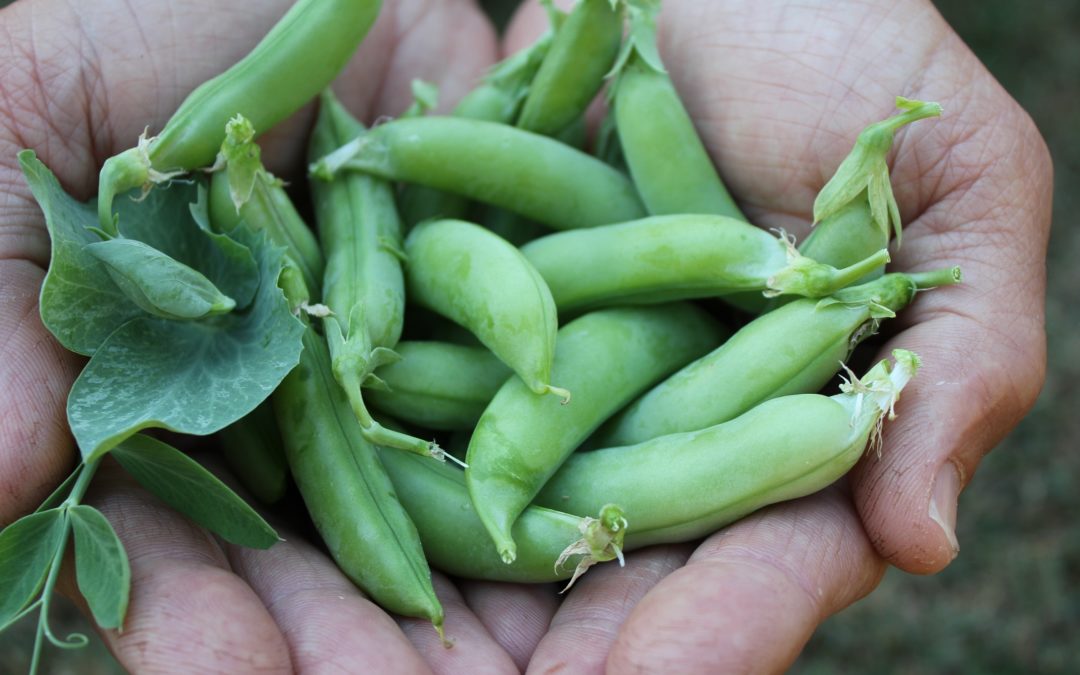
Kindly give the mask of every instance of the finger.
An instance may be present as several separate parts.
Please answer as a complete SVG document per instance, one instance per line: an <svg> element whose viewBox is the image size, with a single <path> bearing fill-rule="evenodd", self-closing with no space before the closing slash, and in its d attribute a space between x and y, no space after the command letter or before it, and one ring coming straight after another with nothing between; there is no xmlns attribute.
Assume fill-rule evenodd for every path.
<svg viewBox="0 0 1080 675"><path fill-rule="evenodd" d="M1052 172L1048 150L1033 123L954 34L950 36L924 74L927 90L958 72L965 73L969 83L952 97L945 117L923 136L908 135L898 151L894 176L898 197L916 217L906 226L904 244L894 257L898 269L928 269L959 264L963 268L964 284L921 295L894 325L904 329L888 346L907 348L922 356L923 368L904 395L897 420L887 427L882 458L868 457L855 469L853 486L856 502L876 549L893 564L912 573L938 572L957 555L956 514L958 497L984 455L1014 427L1033 405L1046 377L1045 262L1051 211Z"/></svg>
<svg viewBox="0 0 1080 675"><path fill-rule="evenodd" d="M847 496L835 487L804 499L768 508L710 537L697 549L686 564L655 586L636 606L617 636L607 663L608 672L784 672L794 660L820 621L867 594L880 580L886 568L865 537Z"/></svg>
<svg viewBox="0 0 1080 675"><path fill-rule="evenodd" d="M433 581L436 593L443 607L445 615L444 627L449 644L444 644L428 622L418 619L400 618L399 622L403 631L435 672L450 675L458 673L488 673L495 674L519 672L513 660L495 640L465 602L457 588L443 574L433 573Z"/></svg>
<svg viewBox="0 0 1080 675"><path fill-rule="evenodd" d="M226 549L232 567L251 587L266 607L283 634L296 672L400 672L419 673L428 672L427 666L391 617L362 594L325 555L298 537L278 529L286 539L267 550L258 550L229 545Z"/></svg>
<svg viewBox="0 0 1080 675"><path fill-rule="evenodd" d="M101 510L110 521L126 549L131 567L131 597L123 630L100 631L117 660L130 672L190 672L194 673L291 672L290 660L284 637L263 604L249 586L231 571L224 553L213 537L133 484L117 466L107 461L97 473L87 501ZM69 583L68 594L84 605Z"/></svg>
<svg viewBox="0 0 1080 675"><path fill-rule="evenodd" d="M502 40L500 58L504 58L530 45L550 27L547 11L539 2L523 2L518 6L506 27ZM553 4L562 11L570 11L574 5L574 0L556 0Z"/></svg>
<svg viewBox="0 0 1080 675"><path fill-rule="evenodd" d="M537 647L528 668L528 673L603 673L609 653L619 631L636 604L661 580L684 565L691 551L690 546L660 546L627 554L625 567L621 568L613 563L597 566L578 580L552 620L549 631Z"/></svg>
<svg viewBox="0 0 1080 675"><path fill-rule="evenodd" d="M72 443L65 421L65 405L67 392L81 364L81 359L63 350L48 334L41 322L37 307L38 294L43 274L40 268L26 261L0 259L0 296L3 300L0 315L0 410L5 411L0 417L0 528L36 507L73 467L74 455Z"/></svg>
<svg viewBox="0 0 1080 675"><path fill-rule="evenodd" d="M559 606L560 599L556 588L550 584L514 584L479 581L462 581L457 584L468 605L498 644L509 654L520 671L524 671L536 647L547 631L552 618Z"/></svg>

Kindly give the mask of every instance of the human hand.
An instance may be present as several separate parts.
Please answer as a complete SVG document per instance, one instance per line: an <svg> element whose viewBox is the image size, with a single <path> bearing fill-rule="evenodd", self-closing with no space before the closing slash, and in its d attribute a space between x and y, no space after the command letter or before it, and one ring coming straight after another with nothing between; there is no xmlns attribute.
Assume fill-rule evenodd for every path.
<svg viewBox="0 0 1080 675"><path fill-rule="evenodd" d="M752 222L767 228L781 227L802 239L808 232L814 196L832 174L863 127L890 114L894 95L941 102L946 115L899 132L894 145L892 180L905 227L902 248L894 247L893 269L907 271L962 265L965 284L922 296L889 327L891 337L882 352L901 346L920 354L924 364L886 429L882 457L867 456L844 483L817 495L764 510L707 539L692 553L682 548L633 553L627 561L637 570L628 576L602 567L586 576L558 610L529 667L540 673L559 665L575 670L710 672L775 671L790 665L821 620L872 591L889 563L914 574L941 571L956 555L955 515L958 495L981 459L1027 412L1042 385L1045 362L1043 304L1052 179L1048 150L1031 121L945 23L931 3L837 2L808 7L804 4L666 0L659 18L661 54L719 170ZM543 13L525 7L512 24L504 48L513 52L542 30Z"/></svg>
<svg viewBox="0 0 1080 675"><path fill-rule="evenodd" d="M76 459L65 420L64 401L82 361L62 349L42 327L36 302L49 257L49 239L40 213L15 161L18 149L33 148L73 195L84 200L94 193L102 160L132 145L144 127L160 129L188 92L241 58L285 11L285 0L229 9L218 3L186 3L181 13L168 3L133 5L105 0L81 6L51 0L22 0L0 12L0 27L8 38L0 47L0 289L0 340L5 354L0 366L0 525L34 508L57 485ZM496 597L473 584L475 614L445 579L435 580L459 649L445 650L428 622L394 619L363 597L322 553L281 529L287 540L264 552L228 546L168 509L107 463L86 498L106 513L127 549L132 569L132 594L124 630L102 633L111 650L129 671L229 672L311 670L334 667L347 671L421 672L428 667L466 673L488 666L510 672L526 660L533 644L500 634L505 650L486 628L513 605L516 619L542 615L525 609L537 589L500 589ZM419 76L438 82L447 101L457 99L495 57L494 31L473 5L453 0L431 3L404 0L390 3L339 82L340 98L366 120L403 110L411 100L410 79ZM285 178L303 181L304 153L312 115L307 109L262 138L267 164ZM71 577L64 580L70 595L77 595ZM517 592L522 600L498 601Z"/></svg>

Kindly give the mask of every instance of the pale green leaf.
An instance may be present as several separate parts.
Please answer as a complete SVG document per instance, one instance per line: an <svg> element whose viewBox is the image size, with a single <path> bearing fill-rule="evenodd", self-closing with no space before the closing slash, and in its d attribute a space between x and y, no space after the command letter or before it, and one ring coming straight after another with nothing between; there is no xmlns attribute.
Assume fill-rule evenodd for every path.
<svg viewBox="0 0 1080 675"><path fill-rule="evenodd" d="M86 600L95 620L100 627L117 629L122 626L128 605L131 574L128 558L121 542L107 519L95 508L85 505L76 505L69 509L75 543L76 578L80 592Z"/></svg>
<svg viewBox="0 0 1080 675"><path fill-rule="evenodd" d="M265 520L226 485L192 459L165 443L141 434L136 434L113 449L112 455L138 482L164 502L197 523L232 543L255 548L268 548L279 540L277 534Z"/></svg>
<svg viewBox="0 0 1080 675"><path fill-rule="evenodd" d="M4 629L39 593L58 549L64 542L66 515L62 509L51 509L25 516L0 531L0 630Z"/></svg>

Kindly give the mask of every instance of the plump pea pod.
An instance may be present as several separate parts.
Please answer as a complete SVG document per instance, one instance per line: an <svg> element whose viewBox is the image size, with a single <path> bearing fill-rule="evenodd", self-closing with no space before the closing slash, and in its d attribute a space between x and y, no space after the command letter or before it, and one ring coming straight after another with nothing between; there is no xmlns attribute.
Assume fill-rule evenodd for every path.
<svg viewBox="0 0 1080 675"><path fill-rule="evenodd" d="M392 180L417 183L460 194L474 200L505 208L557 229L581 228L629 220L646 215L632 183L627 177L597 159L550 138L497 123L449 117L428 117L397 120L381 125L313 164L312 173L328 179L341 169L361 170Z"/></svg>
<svg viewBox="0 0 1080 675"><path fill-rule="evenodd" d="M383 608L402 615L428 618L442 635L443 611L432 587L430 573L416 529L400 503L373 446L365 440L346 397L333 376L326 342L309 327L304 335L300 364L288 375L272 396L288 463L314 523L341 571Z"/></svg>
<svg viewBox="0 0 1080 675"><path fill-rule="evenodd" d="M140 241L118 237L88 244L83 249L102 262L108 274L128 299L148 313L166 319L187 321L228 313L236 307L236 302L224 294L201 273Z"/></svg>
<svg viewBox="0 0 1080 675"><path fill-rule="evenodd" d="M626 223L553 234L528 243L521 250L547 283L560 313L618 304L635 304L724 295L744 291L763 291L767 295L794 294L820 298L848 285L889 259L885 249L854 265L839 270L800 255L783 232L778 238L745 222L730 217L710 215L671 215L652 217Z"/></svg>
<svg viewBox="0 0 1080 675"><path fill-rule="evenodd" d="M412 424L435 430L472 430L483 412L501 386L514 374L488 348L431 341L402 341L394 349L401 357L401 361L381 367L376 373L386 387L367 390L366 397L372 409Z"/></svg>
<svg viewBox="0 0 1080 675"><path fill-rule="evenodd" d="M287 463L271 402L266 400L247 416L219 432L220 446L224 457L230 468L248 491L264 504L274 504L282 498L287 490L288 478Z"/></svg>
<svg viewBox="0 0 1080 675"><path fill-rule="evenodd" d="M221 74L199 86L185 100L155 138L147 139L144 135L137 146L107 160L100 173L98 210L101 228L115 234L112 202L115 195L140 186L144 189L182 173L212 164L221 145L226 122L239 113L251 121L257 133L263 133L299 109L334 79L354 52L376 19L382 0L298 0L248 55Z"/></svg>
<svg viewBox="0 0 1080 675"><path fill-rule="evenodd" d="M514 522L553 473L584 439L602 422L654 382L710 350L723 340L722 330L705 312L686 303L661 306L600 310L572 321L559 330L552 375L574 392L574 404L564 407L550 397L538 397L515 378L506 382L484 412L472 436L467 452L465 478L473 504L503 560L510 564L516 557L516 542L511 533Z"/></svg>
<svg viewBox="0 0 1080 675"><path fill-rule="evenodd" d="M621 546L628 527L619 507L606 504L591 517L572 516L560 511L532 506L528 507L514 525L513 535L520 544L517 557L512 564L504 563L491 545L490 539L475 512L465 486L463 472L456 468L405 453L382 450L380 455L402 503L412 517L424 546L424 551L433 566L454 576L495 581L539 583L571 578L570 584L593 564L621 558Z"/></svg>
<svg viewBox="0 0 1080 675"><path fill-rule="evenodd" d="M826 299L797 299L746 324L716 350L690 364L642 396L590 439L590 446L603 447L630 445L668 434L698 430L731 420L767 400L786 395L817 392L831 379L859 342L875 333L880 322L893 316L912 301L917 291L957 283L960 279L959 267L931 272L887 275L866 284L847 288Z"/></svg>
<svg viewBox="0 0 1080 675"><path fill-rule="evenodd" d="M862 455L869 441L877 445L884 415L892 416L895 401L918 367L918 358L911 352L895 350L895 369L883 360L861 379L852 379L838 395L800 394L773 399L726 423L695 432L668 435L639 444L580 453L570 458L537 497L536 504L575 513L586 513L609 500L618 500L633 527L626 539L627 549L698 539L766 505L805 496L826 487L848 471Z"/></svg>
<svg viewBox="0 0 1080 675"><path fill-rule="evenodd" d="M554 32L550 29L528 47L514 54L493 66L478 85L463 98L453 110L452 116L508 124L512 124L516 117L533 78L551 44ZM466 215L470 201L466 197L422 185L409 184L402 190L399 201L403 221L408 229L425 220L436 218L459 218Z"/></svg>
<svg viewBox="0 0 1080 675"><path fill-rule="evenodd" d="M261 161L261 149L254 141L256 130L250 120L238 115L228 122L211 183L209 202L210 215L215 227L222 231L230 231L242 220L267 231L272 241L287 248L289 252L287 263L299 273L312 298L317 298L321 284L324 266L323 256L314 234L299 214L285 190L282 181L266 171Z"/></svg>
<svg viewBox="0 0 1080 675"><path fill-rule="evenodd" d="M548 287L520 251L501 238L474 224L456 220L438 220L425 222L413 229L405 243L407 292L411 300L444 316L467 328L502 361L517 373L531 391L537 394L553 393L569 400L569 391L551 385L551 368L555 347L557 316Z"/></svg>
<svg viewBox="0 0 1080 675"><path fill-rule="evenodd" d="M715 214L746 220L723 183L660 59L656 44L654 17L659 8L659 2L652 0L629 0L630 30L616 67L616 78L611 95L616 127L623 155L646 208L653 215L688 213ZM868 251L863 258L875 251Z"/></svg>
<svg viewBox="0 0 1080 675"><path fill-rule="evenodd" d="M328 181L313 181L311 187L313 205L327 262L323 282L323 302L332 314L323 321L335 376L345 392L366 439L373 444L392 447L442 458L442 453L433 443L384 428L373 419L366 407L361 387L379 380L372 374L380 366L398 360L399 356L392 351L402 333L405 301L404 277L401 267L401 227L391 186L381 179L370 175L348 172ZM319 115L311 136L309 154L319 156L366 131L327 89L322 95Z"/></svg>
<svg viewBox="0 0 1080 675"><path fill-rule="evenodd" d="M517 122L517 127L549 136L557 134L580 118L603 84L605 75L614 63L619 51L623 28L623 2L619 0L578 0L577 4L560 27L530 87Z"/></svg>

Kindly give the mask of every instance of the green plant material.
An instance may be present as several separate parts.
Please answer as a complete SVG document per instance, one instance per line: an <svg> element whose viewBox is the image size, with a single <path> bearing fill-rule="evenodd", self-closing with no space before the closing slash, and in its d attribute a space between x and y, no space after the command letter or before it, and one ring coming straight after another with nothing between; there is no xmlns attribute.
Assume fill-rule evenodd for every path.
<svg viewBox="0 0 1080 675"><path fill-rule="evenodd" d="M128 604L131 574L128 558L121 542L107 519L96 509L87 505L77 504L68 509L74 536L77 584L91 611L97 624L103 628L119 629L122 625Z"/></svg>
<svg viewBox="0 0 1080 675"><path fill-rule="evenodd" d="M151 315L128 300L101 263L84 249L98 239L92 206L80 204L64 193L53 175L27 150L19 155L26 177L44 212L53 242L52 264L43 286L41 308L43 322L68 349L93 356L74 384L68 400L68 420L84 457L93 460L134 432L156 426L198 435L213 433L246 414L269 395L298 359L302 328L275 283L282 268L283 251L270 245L265 236L239 227L228 237L205 233L189 206L198 196L195 185L173 184L169 189L154 191L143 203L126 205L122 236L146 244L195 269L236 302L238 311L197 321L172 321Z"/></svg>
<svg viewBox="0 0 1080 675"><path fill-rule="evenodd" d="M63 543L66 533L67 518L64 509L55 508L25 516L4 528L0 534L0 630L4 629L29 611L30 603L41 590L57 550Z"/></svg>
<svg viewBox="0 0 1080 675"><path fill-rule="evenodd" d="M171 507L232 543L265 550L280 539L271 526L227 486L196 462L167 444L142 434L136 434L112 449L112 456L143 486Z"/></svg>
<svg viewBox="0 0 1080 675"><path fill-rule="evenodd" d="M115 238L86 245L84 250L103 263L109 276L126 297L146 312L161 318L177 320L190 320L228 313L236 307L236 302L221 291L201 273L140 241L123 238Z"/></svg>
<svg viewBox="0 0 1080 675"><path fill-rule="evenodd" d="M407 109L401 113L400 117L415 117L422 116L433 110L438 106L439 96L439 89L437 85L415 77L411 82L411 90L413 97L413 101Z"/></svg>
<svg viewBox="0 0 1080 675"><path fill-rule="evenodd" d="M941 104L912 100L897 96L896 107L902 110L900 114L870 125L861 132L852 151L843 161L834 175L817 195L813 208L815 224L837 212L865 191L869 203L871 219L886 236L891 226L899 243L901 236L901 225L899 209L892 191L886 157L891 148L896 130L912 122L942 115Z"/></svg>
<svg viewBox="0 0 1080 675"><path fill-rule="evenodd" d="M219 434L220 446L224 457L233 473L256 499L263 504L273 504L280 500L287 491L289 478L287 465L277 423L269 398L248 415L225 428Z"/></svg>

